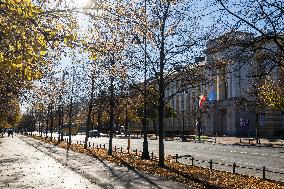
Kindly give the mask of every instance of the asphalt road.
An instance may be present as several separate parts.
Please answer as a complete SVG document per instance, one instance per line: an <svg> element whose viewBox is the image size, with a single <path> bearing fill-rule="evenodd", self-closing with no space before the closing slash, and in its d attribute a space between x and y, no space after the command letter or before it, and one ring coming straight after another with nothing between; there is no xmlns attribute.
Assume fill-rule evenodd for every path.
<svg viewBox="0 0 284 189"><path fill-rule="evenodd" d="M244 168L236 167L236 173L239 173L254 176L263 177L263 166L265 166L266 172L265 176L267 178L284 182L284 153L284 148L261 147L249 146L227 145L204 143L185 142L177 141L165 141L165 155L173 155L178 154L179 156L186 155L191 155L194 159L194 164L209 168L209 162L212 158L213 163L221 163L219 164L213 164L213 169L223 170L232 172L232 166L235 161L237 166L246 167ZM128 138L113 138L113 145L119 147L127 148L128 142ZM109 138L105 137L98 138L90 138L89 141L95 145L104 144L108 147ZM131 139L131 150L137 149L138 151L142 151L142 147L143 139ZM148 140L149 144L149 153L153 152L157 157L158 153L158 140ZM86 135L79 135L75 136L72 136L72 142L81 141L82 144ZM178 160L184 163L191 164L191 160L183 158ZM275 173L276 172L281 172L283 174ZM219 165L221 164L227 164L225 165Z"/></svg>

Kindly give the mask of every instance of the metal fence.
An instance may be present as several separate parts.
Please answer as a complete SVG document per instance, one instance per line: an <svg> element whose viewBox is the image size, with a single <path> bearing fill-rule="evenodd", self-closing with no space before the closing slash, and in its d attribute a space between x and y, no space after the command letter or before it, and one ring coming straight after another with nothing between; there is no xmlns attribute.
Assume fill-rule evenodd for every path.
<svg viewBox="0 0 284 189"><path fill-rule="evenodd" d="M175 160L175 162L191 166L197 166L209 168L211 170L217 170L230 172L236 174L241 174L253 176L258 176L262 178L263 179L269 179L283 182L284 176L284 172L270 170L265 167L266 166L256 167L251 167L240 165L239 164L235 162L231 164L218 162L213 162L212 158L208 161L209 160L205 160L195 159L193 156L189 155L180 155L176 154L176 155L171 157ZM254 172L257 174L252 174L252 172Z"/></svg>

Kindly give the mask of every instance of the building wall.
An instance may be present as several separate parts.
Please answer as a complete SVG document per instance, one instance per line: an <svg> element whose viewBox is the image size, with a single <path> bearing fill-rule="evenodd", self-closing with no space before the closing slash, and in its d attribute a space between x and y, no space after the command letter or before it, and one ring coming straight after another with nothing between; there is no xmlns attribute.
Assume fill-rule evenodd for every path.
<svg viewBox="0 0 284 189"><path fill-rule="evenodd" d="M245 136L250 137L255 136L256 130L256 114L242 110L235 106L236 99L240 97L245 97L252 100L256 97L248 96L247 90L251 88L253 83L253 78L250 77L255 65L259 65L254 58L254 54L249 49L236 56L239 51L240 47L236 45L225 45L225 48L218 42L219 38L210 42L206 51L207 57L206 56L207 61L203 61L202 65L206 68L205 65L216 64L222 65L218 69L214 70L210 70L204 69L205 74L209 76L207 84L198 84L195 86L188 86L187 90L176 94L169 102L178 116L166 119L165 120L165 133L181 133L184 127L186 134L195 134L196 130L195 125L196 119L192 114L192 109L197 106L200 95L209 95L212 91L216 93L215 107L202 117L201 122L203 132L209 135L216 135ZM272 136L279 131L284 131L284 123L283 115L278 112L266 111L259 116L260 126L259 131L261 136ZM248 40L252 37L249 33L238 32L237 33L225 34L229 40ZM180 84L176 81L170 84L165 93L167 97L177 92L177 89ZM240 118L248 120L248 128L245 130L241 130L240 125ZM273 77L278 80L281 75L277 73ZM150 122L149 129L151 130L152 127ZM235 37L231 37L228 35L236 35ZM274 47L270 43L269 47Z"/></svg>

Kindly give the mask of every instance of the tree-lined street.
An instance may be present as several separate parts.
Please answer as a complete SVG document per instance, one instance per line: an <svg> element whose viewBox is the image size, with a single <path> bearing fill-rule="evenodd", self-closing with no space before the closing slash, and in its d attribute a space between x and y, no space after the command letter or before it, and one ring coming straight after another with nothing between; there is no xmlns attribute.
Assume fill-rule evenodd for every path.
<svg viewBox="0 0 284 189"><path fill-rule="evenodd" d="M108 0L0 0L0 156L0 188L184 188L188 187L213 188L284 188L284 152L282 142L284 135L284 7L283 1L273 0L123 0L118 1ZM241 141L219 144L227 137L232 137ZM262 141L281 141L281 145L263 145ZM248 141L253 145L245 145L243 141ZM108 133L96 139L101 133Z"/></svg>

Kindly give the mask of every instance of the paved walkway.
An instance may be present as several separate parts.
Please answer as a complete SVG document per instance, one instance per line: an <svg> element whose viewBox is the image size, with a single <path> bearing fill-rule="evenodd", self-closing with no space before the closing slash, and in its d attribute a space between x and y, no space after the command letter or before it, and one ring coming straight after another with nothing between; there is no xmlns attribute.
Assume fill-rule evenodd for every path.
<svg viewBox="0 0 284 189"><path fill-rule="evenodd" d="M70 151L69 152L61 148L48 144L20 135L17 135L12 138L0 138L0 176L0 188L19 188L23 189L28 188L56 189L69 188L83 189L84 188L120 188L172 188L179 189L188 187L179 183L171 181L158 177L145 174L132 169L96 159L90 156Z"/></svg>
<svg viewBox="0 0 284 189"><path fill-rule="evenodd" d="M255 144L256 142L255 138L248 138L240 137L242 138L237 137L212 137L213 141L216 138L216 143L221 144L241 144L239 145L246 144ZM280 139L268 139L260 138L260 145L264 145L274 147L283 147L284 145L284 139L283 141Z"/></svg>

